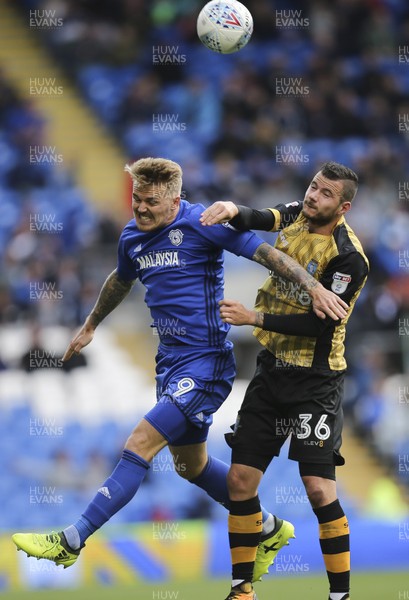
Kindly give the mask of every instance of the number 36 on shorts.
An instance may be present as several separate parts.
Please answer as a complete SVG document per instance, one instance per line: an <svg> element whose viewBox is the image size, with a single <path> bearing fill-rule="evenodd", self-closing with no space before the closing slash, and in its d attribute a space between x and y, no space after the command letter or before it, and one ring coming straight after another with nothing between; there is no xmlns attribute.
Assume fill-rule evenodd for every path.
<svg viewBox="0 0 409 600"><path fill-rule="evenodd" d="M331 431L329 426L326 422L328 415L323 413L320 417L314 429L314 434L317 439L321 441L327 440L331 436ZM311 436L312 429L310 423L309 423L313 416L311 413L305 413L299 415L300 422L298 426L299 432L295 435L299 439L305 439Z"/></svg>

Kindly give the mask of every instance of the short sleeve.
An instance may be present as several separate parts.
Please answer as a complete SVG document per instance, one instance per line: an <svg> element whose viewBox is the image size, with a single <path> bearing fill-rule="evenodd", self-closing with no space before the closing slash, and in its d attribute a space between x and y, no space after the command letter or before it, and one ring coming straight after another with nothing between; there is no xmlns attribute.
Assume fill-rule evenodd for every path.
<svg viewBox="0 0 409 600"><path fill-rule="evenodd" d="M119 278L125 281L134 280L138 277L137 271L127 252L126 247L127 249L126 239L124 238L124 234L123 232L118 242L117 265L117 274Z"/></svg>
<svg viewBox="0 0 409 600"><path fill-rule="evenodd" d="M303 202L295 201L288 203L284 204L280 204L269 210L274 214L275 218L274 228L270 231L278 231L290 225L295 222L299 215L301 211L303 206Z"/></svg>
<svg viewBox="0 0 409 600"><path fill-rule="evenodd" d="M251 231L242 232L238 231L229 224L220 225L204 226L200 225L201 229L198 230L202 236L206 238L211 244L219 248L227 250L238 256L243 256L251 261L257 249L265 241Z"/></svg>

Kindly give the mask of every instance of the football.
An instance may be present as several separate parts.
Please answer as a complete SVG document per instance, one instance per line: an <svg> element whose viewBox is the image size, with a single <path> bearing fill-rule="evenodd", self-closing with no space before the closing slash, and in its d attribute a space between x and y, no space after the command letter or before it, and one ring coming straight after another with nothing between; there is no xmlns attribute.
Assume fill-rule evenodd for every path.
<svg viewBox="0 0 409 600"><path fill-rule="evenodd" d="M205 5L199 14L197 21L197 33L200 40L206 47L215 52L226 54L237 52L247 44L251 37L253 30L253 21L252 16L248 9L241 3L235 0L224 1L216 0L212 0Z"/></svg>

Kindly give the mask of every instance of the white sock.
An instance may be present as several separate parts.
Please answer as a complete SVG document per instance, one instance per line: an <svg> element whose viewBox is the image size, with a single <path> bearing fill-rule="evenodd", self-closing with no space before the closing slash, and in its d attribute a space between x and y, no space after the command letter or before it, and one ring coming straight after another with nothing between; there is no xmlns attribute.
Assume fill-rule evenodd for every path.
<svg viewBox="0 0 409 600"><path fill-rule="evenodd" d="M232 588L240 585L245 582L244 581L244 580L233 579L232 582Z"/></svg>
<svg viewBox="0 0 409 600"><path fill-rule="evenodd" d="M342 600L347 592L338 593L332 592L329 596L329 600Z"/></svg>
<svg viewBox="0 0 409 600"><path fill-rule="evenodd" d="M262 536L264 536L270 533L274 530L275 526L276 523L275 518L271 513L263 524L262 531Z"/></svg>

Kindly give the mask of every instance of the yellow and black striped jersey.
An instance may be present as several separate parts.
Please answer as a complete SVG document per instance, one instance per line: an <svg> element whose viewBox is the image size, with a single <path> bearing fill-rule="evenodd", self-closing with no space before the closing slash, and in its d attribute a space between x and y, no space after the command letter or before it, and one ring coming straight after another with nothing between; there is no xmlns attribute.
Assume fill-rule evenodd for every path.
<svg viewBox="0 0 409 600"><path fill-rule="evenodd" d="M254 217L251 221L252 229L257 222L257 228L279 231L275 247L293 258L324 286L340 296L349 305L348 316L339 323L327 317L325 325L316 336L301 334L292 335L256 328L254 334L260 342L284 364L338 371L346 369L344 354L345 327L357 299L365 283L368 274L369 264L358 239L343 217L337 222L331 236L309 233L308 222L301 212L303 202L293 202L286 205L279 205L275 208L261 211L253 211ZM255 310L274 315L300 315L312 313L311 318L319 319L312 312L311 298L300 286L281 277L275 273L271 273L258 292L255 305ZM294 322L300 322L300 317L295 317Z"/></svg>

